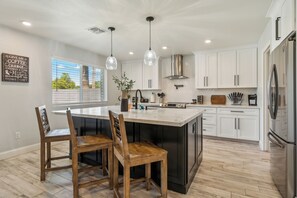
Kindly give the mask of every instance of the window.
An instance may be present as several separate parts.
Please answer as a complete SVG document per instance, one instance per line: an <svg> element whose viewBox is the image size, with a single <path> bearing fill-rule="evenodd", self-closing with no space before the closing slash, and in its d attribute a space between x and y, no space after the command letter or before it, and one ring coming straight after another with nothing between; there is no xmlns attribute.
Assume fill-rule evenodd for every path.
<svg viewBox="0 0 297 198"><path fill-rule="evenodd" d="M56 59L52 59L52 104L67 104L76 103L97 102L106 101L105 82L105 69L102 69L91 66L79 64L63 60Z"/></svg>

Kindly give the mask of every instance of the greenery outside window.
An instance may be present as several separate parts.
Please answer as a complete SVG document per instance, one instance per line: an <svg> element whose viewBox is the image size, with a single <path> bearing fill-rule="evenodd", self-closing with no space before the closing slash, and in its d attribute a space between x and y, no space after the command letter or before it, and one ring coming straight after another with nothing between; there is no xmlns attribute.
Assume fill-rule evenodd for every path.
<svg viewBox="0 0 297 198"><path fill-rule="evenodd" d="M106 94L105 77L106 73L105 69L94 67L92 66L75 63L68 61L52 58L52 104L67 104L84 103L88 103L101 102L106 101Z"/></svg>

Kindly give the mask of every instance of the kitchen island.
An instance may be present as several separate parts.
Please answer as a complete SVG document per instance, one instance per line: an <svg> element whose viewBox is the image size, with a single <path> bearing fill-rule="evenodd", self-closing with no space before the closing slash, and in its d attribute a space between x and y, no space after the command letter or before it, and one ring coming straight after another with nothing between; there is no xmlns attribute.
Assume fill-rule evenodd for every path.
<svg viewBox="0 0 297 198"><path fill-rule="evenodd" d="M168 151L168 189L186 194L195 176L202 159L203 152L202 127L202 110L188 109L168 109L164 108L151 110L131 110L127 112L120 112L120 106L107 106L105 107L100 107L76 109L71 110L76 130L79 135L87 135L103 133L111 137L111 134L108 113L109 110L118 113L122 113L125 119L127 136L129 142L147 141L151 142ZM85 154L81 156L81 161L87 163L101 163L99 152ZM152 178L158 183L160 183L160 163L152 163ZM131 170L131 176L135 178L144 176L144 166L136 167ZM55 114L65 114L65 111L54 111Z"/></svg>

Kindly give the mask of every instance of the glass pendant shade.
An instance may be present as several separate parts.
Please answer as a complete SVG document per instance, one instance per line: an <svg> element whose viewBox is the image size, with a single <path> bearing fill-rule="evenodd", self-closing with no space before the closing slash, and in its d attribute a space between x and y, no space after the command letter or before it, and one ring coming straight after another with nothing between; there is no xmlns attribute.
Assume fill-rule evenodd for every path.
<svg viewBox="0 0 297 198"><path fill-rule="evenodd" d="M144 55L144 64L148 66L152 66L156 64L157 57L155 51L153 50L147 50Z"/></svg>
<svg viewBox="0 0 297 198"><path fill-rule="evenodd" d="M117 68L117 61L115 57L113 56L109 56L106 60L106 69L109 70L116 70Z"/></svg>
<svg viewBox="0 0 297 198"><path fill-rule="evenodd" d="M109 70L116 70L117 68L117 62L116 58L112 55L112 31L116 30L115 29L114 27L110 27L108 28L111 32L111 54L108 58L107 56L106 63L106 69Z"/></svg>
<svg viewBox="0 0 297 198"><path fill-rule="evenodd" d="M144 65L148 66L152 66L156 64L157 57L155 51L151 49L151 21L155 20L154 19L154 17L150 16L146 18L146 22L147 20L149 23L149 49L145 52L144 57Z"/></svg>

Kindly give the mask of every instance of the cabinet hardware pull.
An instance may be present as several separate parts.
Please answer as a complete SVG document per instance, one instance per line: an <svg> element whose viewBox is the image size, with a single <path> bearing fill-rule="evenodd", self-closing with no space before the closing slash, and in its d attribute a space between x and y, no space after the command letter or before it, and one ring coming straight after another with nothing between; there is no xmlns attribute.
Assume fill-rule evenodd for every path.
<svg viewBox="0 0 297 198"><path fill-rule="evenodd" d="M239 75L237 75L237 86L239 86Z"/></svg>
<svg viewBox="0 0 297 198"><path fill-rule="evenodd" d="M152 79L148 79L148 88L152 88Z"/></svg>
<svg viewBox="0 0 297 198"><path fill-rule="evenodd" d="M244 113L244 111L231 110L230 112L235 113Z"/></svg>
<svg viewBox="0 0 297 198"><path fill-rule="evenodd" d="M240 131L240 118L237 118L238 122L238 128Z"/></svg>
<svg viewBox="0 0 297 198"><path fill-rule="evenodd" d="M204 88L206 86L205 83L205 75L204 78Z"/></svg>
<svg viewBox="0 0 297 198"><path fill-rule="evenodd" d="M203 120L208 120L205 118L203 118Z"/></svg>
<svg viewBox="0 0 297 198"><path fill-rule="evenodd" d="M236 75L234 75L234 86L236 86Z"/></svg>
<svg viewBox="0 0 297 198"><path fill-rule="evenodd" d="M278 40L281 38L279 34L279 22L281 19L281 17L277 17L275 23L275 33L276 31L275 36L276 36L275 39Z"/></svg>
<svg viewBox="0 0 297 198"><path fill-rule="evenodd" d="M234 121L235 125L235 129L237 129L236 122L236 118L234 118L235 122Z"/></svg>
<svg viewBox="0 0 297 198"><path fill-rule="evenodd" d="M203 131L206 131L206 129L203 129Z"/></svg>

